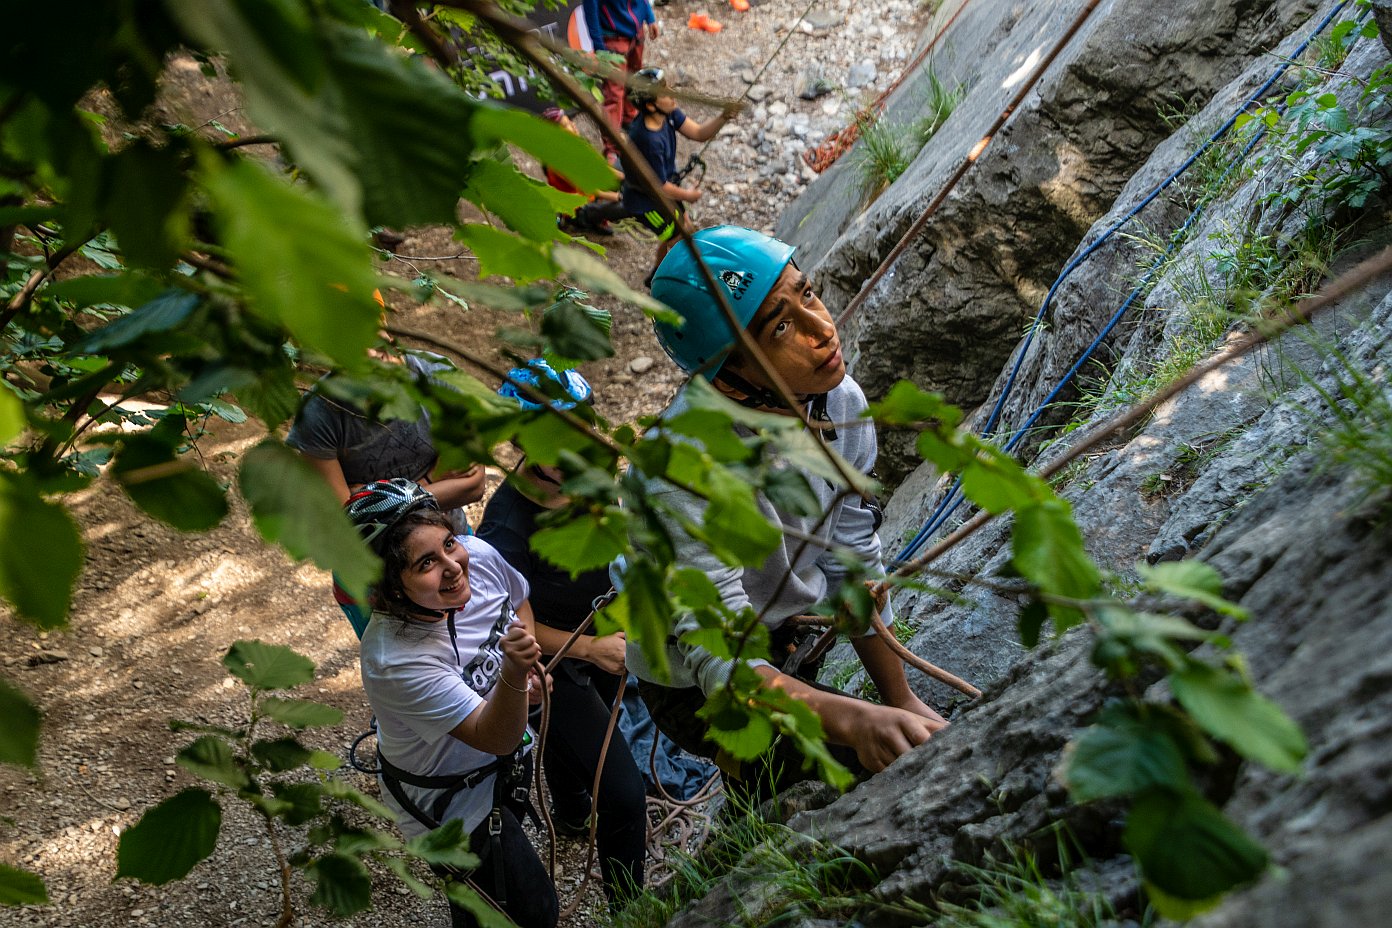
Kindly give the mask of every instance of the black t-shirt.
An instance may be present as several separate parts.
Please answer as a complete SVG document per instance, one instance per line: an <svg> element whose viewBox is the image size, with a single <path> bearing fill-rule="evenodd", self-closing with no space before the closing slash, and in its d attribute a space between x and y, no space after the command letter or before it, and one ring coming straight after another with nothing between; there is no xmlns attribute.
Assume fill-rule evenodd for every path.
<svg viewBox="0 0 1392 928"><path fill-rule="evenodd" d="M653 130L647 128L642 114L633 120L628 130L629 139L649 164L660 183L668 182L676 172L677 134L686 117L682 110L677 109L667 115L659 129ZM625 181L621 188L622 203L626 211L634 216L658 208L658 204L638 184Z"/></svg>
<svg viewBox="0 0 1392 928"><path fill-rule="evenodd" d="M529 601L537 621L554 628L572 632L591 614L593 601L610 590L611 585L607 570L597 569L586 572L573 580L568 572L543 559L531 550L529 542L536 529L536 517L547 510L505 482L493 495L486 507L477 535L498 550L506 561L526 579L530 586Z"/></svg>

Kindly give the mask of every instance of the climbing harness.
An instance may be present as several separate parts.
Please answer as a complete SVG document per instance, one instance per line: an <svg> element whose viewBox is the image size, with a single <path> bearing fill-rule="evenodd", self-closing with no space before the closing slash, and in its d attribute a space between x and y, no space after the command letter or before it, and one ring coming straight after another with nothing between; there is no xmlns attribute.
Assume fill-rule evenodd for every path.
<svg viewBox="0 0 1392 928"><path fill-rule="evenodd" d="M1081 253L1067 264L1049 290L1017 352L1008 377L982 431L982 436L989 438L993 435L1034 337L1041 328L1054 298L1064 281L1111 237L1174 183L1206 152L1225 136L1249 107L1261 100L1307 48L1348 4L1344 0L1335 6L1288 58L1282 62L1268 79L1242 102L1235 112L1180 165L1107 229ZM1186 232L1208 206L1209 200L1199 203L1170 238L1166 248L1059 382L1002 447L1007 452L1013 451L1111 332L1168 259ZM959 477L919 531L892 560L891 567L913 560L927 541L955 512L965 500ZM1242 162L1265 135L1263 126L1224 170L1223 179Z"/></svg>

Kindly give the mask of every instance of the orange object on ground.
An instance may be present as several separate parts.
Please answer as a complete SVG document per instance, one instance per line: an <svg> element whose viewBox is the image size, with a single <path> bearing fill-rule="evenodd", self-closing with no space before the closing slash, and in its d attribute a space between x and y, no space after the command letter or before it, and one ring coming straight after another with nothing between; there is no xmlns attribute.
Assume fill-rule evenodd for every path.
<svg viewBox="0 0 1392 928"><path fill-rule="evenodd" d="M747 12L750 8L749 0L730 0L730 4L733 9L738 12Z"/></svg>
<svg viewBox="0 0 1392 928"><path fill-rule="evenodd" d="M723 25L717 21L713 20L707 13L693 13L688 20L688 28L703 31L710 33L717 33L722 30Z"/></svg>

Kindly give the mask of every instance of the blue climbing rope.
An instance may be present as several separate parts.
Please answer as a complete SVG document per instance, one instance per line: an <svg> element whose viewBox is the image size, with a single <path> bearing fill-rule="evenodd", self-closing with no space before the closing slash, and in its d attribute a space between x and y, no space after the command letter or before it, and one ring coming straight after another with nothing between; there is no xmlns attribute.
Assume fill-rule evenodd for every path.
<svg viewBox="0 0 1392 928"><path fill-rule="evenodd" d="M982 430L982 437L990 438L994 433L1028 351L1064 281L1108 240L1174 183L1200 158L1230 132L1243 113L1262 99L1298 58L1348 4L1350 0L1341 0L1259 88L1249 95L1227 120L1216 130L1177 168L1108 228L1091 244L1068 263L1051 286L1017 352L1005 384ZM1120 321L1210 202L1211 197L1201 201L1172 235L1164 252L1150 267L1098 334L1048 395L1003 445L1003 450L1012 451L1065 388ZM923 526L892 560L895 566L913 559L926 543L964 502L960 476L939 502ZM1265 134L1263 126L1224 170L1220 183L1243 161Z"/></svg>

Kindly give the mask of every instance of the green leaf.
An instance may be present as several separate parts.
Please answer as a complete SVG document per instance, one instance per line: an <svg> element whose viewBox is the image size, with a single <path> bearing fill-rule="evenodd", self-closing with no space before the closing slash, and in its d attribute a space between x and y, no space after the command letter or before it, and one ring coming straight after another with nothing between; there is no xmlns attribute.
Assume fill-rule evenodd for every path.
<svg viewBox="0 0 1392 928"><path fill-rule="evenodd" d="M669 679L666 639L674 624L672 604L664 586L662 570L655 564L646 560L630 560L623 576L623 588L616 599L603 609L605 620L625 631L630 642L637 642L658 683Z"/></svg>
<svg viewBox="0 0 1392 928"><path fill-rule="evenodd" d="M189 788L146 811L139 821L121 834L118 843L118 865L116 877L132 877L146 883L161 885L186 876L196 864L211 854L215 846L221 822L221 809L210 793L200 788Z"/></svg>
<svg viewBox="0 0 1392 928"><path fill-rule="evenodd" d="M135 272L113 275L89 275L72 278L49 285L45 293L80 308L96 305L114 305L134 308L152 302L163 293L182 293L186 292L166 288L161 282L149 276ZM110 330L109 326L98 331Z"/></svg>
<svg viewBox="0 0 1392 928"><path fill-rule="evenodd" d="M516 235L481 224L467 224L460 227L454 237L466 245L479 260L479 277L506 276L520 282L555 276L556 266L545 247Z"/></svg>
<svg viewBox="0 0 1392 928"><path fill-rule="evenodd" d="M1035 477L1027 473L1016 461L997 449L984 446L974 454L962 469L962 492L975 503L993 514L1026 508L1049 496L1047 488Z"/></svg>
<svg viewBox="0 0 1392 928"><path fill-rule="evenodd" d="M570 202L568 209L561 210L548 191L560 193L550 186L523 175L511 164L489 158L482 158L472 163L465 193L468 198L499 218L511 229L521 235L537 241L550 241L558 235L557 213L563 211L568 213L586 202L586 196L562 195Z"/></svg>
<svg viewBox="0 0 1392 928"><path fill-rule="evenodd" d="M267 439L246 454L240 467L240 488L251 509L253 521L263 538L280 544L296 559L310 558L321 568L335 572L344 588L359 602L368 602L368 590L380 574L381 562L365 545L343 511L332 491L321 477L295 453L279 442Z"/></svg>
<svg viewBox="0 0 1392 928"><path fill-rule="evenodd" d="M322 352L349 369L364 364L367 349L375 342L380 310L372 295L376 284L364 227L354 226L317 195L271 176L265 168L245 160L226 165L209 156L202 159L203 177L226 248L249 295L251 309L262 317L289 330L302 345Z"/></svg>
<svg viewBox="0 0 1392 928"><path fill-rule="evenodd" d="M734 428L732 419L722 411L704 408L687 408L677 415L663 420L664 430L675 434L688 436L696 440L710 457L716 462L733 462L744 461L750 458L752 450Z"/></svg>
<svg viewBox="0 0 1392 928"><path fill-rule="evenodd" d="M331 853L314 860L306 869L308 873L317 883L316 888L310 899L311 903L324 908L341 918L369 908L371 903L371 882L370 875L364 863L356 858Z"/></svg>
<svg viewBox="0 0 1392 928"><path fill-rule="evenodd" d="M474 148L471 121L478 106L438 70L417 59L396 54L381 43L346 28L321 29L320 33L326 40L326 62L329 68L331 102L341 125L351 128L346 136L354 156L347 165L362 188L364 217L369 225L408 226L456 222L458 201ZM300 146L291 143L291 149L299 158Z"/></svg>
<svg viewBox="0 0 1392 928"><path fill-rule="evenodd" d="M203 299L200 295L176 288L170 288L128 314L117 318L105 326L94 330L73 344L73 354L105 354L115 349L128 347L147 335L172 331L185 324L202 303Z"/></svg>
<svg viewBox="0 0 1392 928"><path fill-rule="evenodd" d="M288 365L260 369L245 383L237 386L232 390L238 402L264 423L268 429L275 429L295 415L301 402L301 394L294 384L292 368Z"/></svg>
<svg viewBox="0 0 1392 928"><path fill-rule="evenodd" d="M1151 787L1165 787L1181 791L1189 786L1189 778L1181 748L1162 729L1147 723L1143 708L1124 704L1114 704L1105 709L1095 725L1087 730L1067 751L1064 777L1073 800L1080 803L1100 799L1137 794Z"/></svg>
<svg viewBox="0 0 1392 928"><path fill-rule="evenodd" d="M1298 773L1307 751L1306 740L1299 728L1279 706L1264 697L1235 675L1204 664L1194 663L1184 669L1171 674L1169 680L1175 697L1199 726L1244 756L1283 773Z"/></svg>
<svg viewBox="0 0 1392 928"><path fill-rule="evenodd" d="M782 530L773 524L757 505L752 487L722 468L710 471L711 500L705 511L702 524L706 540L712 544L712 552L731 565L757 566L782 542Z"/></svg>
<svg viewBox="0 0 1392 928"><path fill-rule="evenodd" d="M867 414L884 425L911 425L923 422L939 423L948 428L954 428L962 419L961 410L947 402L942 394L923 390L907 380L902 380L895 383L883 400L870 406Z"/></svg>
<svg viewBox="0 0 1392 928"><path fill-rule="evenodd" d="M280 723L296 729L337 725L343 720L343 712L335 707L307 700L273 697L269 697L259 702L259 709L266 716Z"/></svg>
<svg viewBox="0 0 1392 928"><path fill-rule="evenodd" d="M466 871L478 866L479 859L469 851L469 836L464 831L460 819L450 819L437 828L407 841L406 850L430 865L451 867Z"/></svg>
<svg viewBox="0 0 1392 928"><path fill-rule="evenodd" d="M1071 509L1065 501L1053 499L1018 510L1012 533L1012 562L1022 575L1046 592L1070 598L1086 599L1096 595L1100 588L1100 575L1095 565L1086 552L1081 534L1072 518Z"/></svg>
<svg viewBox="0 0 1392 928"><path fill-rule="evenodd" d="M32 478L25 475L0 470L0 536L24 542L0 545L0 592L15 608L20 618L45 629L66 625L73 586L83 564L83 547L78 529L66 509L42 499Z"/></svg>
<svg viewBox="0 0 1392 928"><path fill-rule="evenodd" d="M588 290L606 293L639 307L651 317L679 323L682 318L647 294L634 290L606 263L588 251L580 248L561 246L555 246L550 255L556 267L563 271Z"/></svg>
<svg viewBox="0 0 1392 928"><path fill-rule="evenodd" d="M627 539L626 529L627 520L621 512L607 508L597 517L592 513L582 513L574 520L559 526L544 528L533 534L530 543L533 551L549 562L569 571L573 578L586 571L606 566L625 550Z"/></svg>
<svg viewBox="0 0 1392 928"><path fill-rule="evenodd" d="M1026 648L1033 648L1038 645L1043 625L1049 614L1047 607L1041 600L1032 600L1021 609L1018 619L1018 625L1021 642Z"/></svg>
<svg viewBox="0 0 1392 928"><path fill-rule="evenodd" d="M270 789L277 799L285 803L287 808L282 814L287 824L294 826L301 826L322 815L324 811L323 798L326 792L321 785L316 783L272 783Z"/></svg>
<svg viewBox="0 0 1392 928"><path fill-rule="evenodd" d="M6 721L0 728L0 762L31 767L35 766L41 723L41 715L38 709L24 693L0 678L0 717Z"/></svg>
<svg viewBox="0 0 1392 928"><path fill-rule="evenodd" d="M198 776L234 789L241 789L251 784L246 771L234 756L231 746L221 738L211 735L204 735L182 749L177 756L176 762L181 767Z"/></svg>
<svg viewBox="0 0 1392 928"><path fill-rule="evenodd" d="M733 756L742 760L751 760L761 755L771 747L776 728L768 715L758 712L722 688L711 695L696 715L708 722L707 737Z"/></svg>
<svg viewBox="0 0 1392 928"><path fill-rule="evenodd" d="M577 304L570 302L556 303L544 312L541 319L541 332L551 351L565 358L580 362L596 360L614 356L614 351L608 333L608 327L602 324Z"/></svg>
<svg viewBox="0 0 1392 928"><path fill-rule="evenodd" d="M553 166L582 191L587 193L617 189L617 178L614 172L587 140L535 115L516 109L484 104L475 116L473 129L480 137L517 146L535 157L544 164Z"/></svg>
<svg viewBox="0 0 1392 928"><path fill-rule="evenodd" d="M331 771L339 769L343 766L343 761L335 754L319 750L310 751L307 763L312 769L324 771Z"/></svg>
<svg viewBox="0 0 1392 928"><path fill-rule="evenodd" d="M452 880L446 880L444 890L449 900L469 912L481 928L516 928L513 922L487 901L469 884Z"/></svg>
<svg viewBox="0 0 1392 928"><path fill-rule="evenodd" d="M222 661L231 674L255 690L273 690L288 689L313 680L315 666L312 661L287 647L269 644L256 640L239 640L232 645Z"/></svg>
<svg viewBox="0 0 1392 928"><path fill-rule="evenodd" d="M419 880L412 874L406 860L399 857L384 857L379 862L399 878L407 888L419 899L427 900L433 897L434 893L432 888Z"/></svg>
<svg viewBox="0 0 1392 928"><path fill-rule="evenodd" d="M1206 563L1193 560L1175 562L1165 562L1152 566L1142 563L1136 564L1136 569L1147 586L1158 591L1201 603L1218 612L1244 620L1250 615L1246 609L1222 597L1222 576Z"/></svg>
<svg viewBox="0 0 1392 928"><path fill-rule="evenodd" d="M9 906L47 904L49 900L43 881L38 875L0 863L0 905Z"/></svg>
<svg viewBox="0 0 1392 928"><path fill-rule="evenodd" d="M288 771L309 763L313 753L292 736L273 740L258 740L251 745L251 755L269 772L281 772Z"/></svg>
<svg viewBox="0 0 1392 928"><path fill-rule="evenodd" d="M0 448L7 444L24 430L27 424L23 403L9 390L0 388Z"/></svg>
<svg viewBox="0 0 1392 928"><path fill-rule="evenodd" d="M321 790L323 794L335 799L349 802L386 821L395 821L395 815L390 809L375 799L350 786L341 780L335 779L329 779L322 784Z"/></svg>
<svg viewBox="0 0 1392 928"><path fill-rule="evenodd" d="M144 435L135 435L124 440L111 469L112 475L131 499L147 514L185 532L205 531L219 524L228 511L225 493L218 481L186 458L180 458L167 443Z"/></svg>
<svg viewBox="0 0 1392 928"><path fill-rule="evenodd" d="M183 163L187 153L182 146L171 144L158 149L141 140L127 146L110 158L107 165L109 176L108 191L102 216L115 234L123 253L131 263L157 270L165 269L174 265L188 238L187 192L188 182Z"/></svg>
<svg viewBox="0 0 1392 928"><path fill-rule="evenodd" d="M1224 816L1217 808L1195 794L1153 788L1137 798L1129 814L1123 838L1125 844L1135 858L1146 880L1160 889L1165 895L1192 902L1211 899L1254 880L1264 872L1268 864L1268 856L1264 849Z"/></svg>

